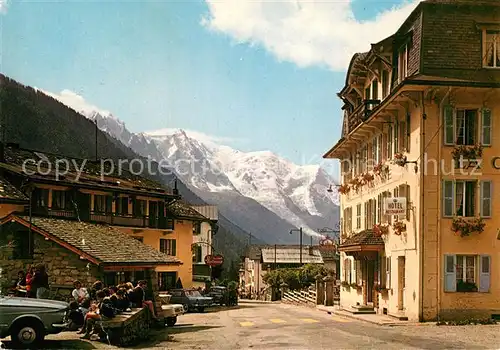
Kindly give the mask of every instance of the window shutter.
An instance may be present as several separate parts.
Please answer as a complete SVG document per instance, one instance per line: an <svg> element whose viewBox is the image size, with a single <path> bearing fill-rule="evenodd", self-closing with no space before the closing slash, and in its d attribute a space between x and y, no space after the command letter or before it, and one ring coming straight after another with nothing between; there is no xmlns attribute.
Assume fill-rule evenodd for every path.
<svg viewBox="0 0 500 350"><path fill-rule="evenodd" d="M391 288L391 257L389 256L390 257L386 257L386 276L385 278L386 288L389 289Z"/></svg>
<svg viewBox="0 0 500 350"><path fill-rule="evenodd" d="M481 124L482 128L481 133L481 144L485 146L490 146L491 144L491 131L492 123L491 110L489 109L482 109L481 111L482 115L481 120Z"/></svg>
<svg viewBox="0 0 500 350"><path fill-rule="evenodd" d="M174 239L175 240L171 240L171 247L172 255L175 256L176 256L176 240Z"/></svg>
<svg viewBox="0 0 500 350"><path fill-rule="evenodd" d="M410 189L411 189L410 185L406 185L406 191L405 189L407 201L407 207L406 220L409 221L411 220L411 206Z"/></svg>
<svg viewBox="0 0 500 350"><path fill-rule="evenodd" d="M454 200L454 186L453 181L449 181L445 180L443 182L442 197L443 195L443 217L452 217L453 215L454 210L453 206Z"/></svg>
<svg viewBox="0 0 500 350"><path fill-rule="evenodd" d="M356 268L356 284L358 285L362 285L362 265L360 261L357 261Z"/></svg>
<svg viewBox="0 0 500 350"><path fill-rule="evenodd" d="M346 264L347 281L350 285L351 281L351 260L349 259L347 259Z"/></svg>
<svg viewBox="0 0 500 350"><path fill-rule="evenodd" d="M348 282L348 277L347 270L348 260L347 258L343 260L343 267L342 265L343 272L342 270L343 276L343 280L346 282Z"/></svg>
<svg viewBox="0 0 500 350"><path fill-rule="evenodd" d="M411 117L410 113L407 113L406 116L406 129L405 133L406 133L405 137L406 141L406 145L405 145L407 152L410 152L411 137L410 136L411 131L410 127Z"/></svg>
<svg viewBox="0 0 500 350"><path fill-rule="evenodd" d="M454 143L454 110L452 106L448 105L446 106L445 106L443 111L444 115L443 117L444 119L444 144L447 145L453 145Z"/></svg>
<svg viewBox="0 0 500 350"><path fill-rule="evenodd" d="M479 286L478 291L481 292L489 292L490 286L490 275L491 263L491 259L489 255L480 255L480 261L479 272L480 270L479 278Z"/></svg>
<svg viewBox="0 0 500 350"><path fill-rule="evenodd" d="M492 199L491 201L492 193L492 182L490 181L481 181L480 200L481 205L480 208L481 217L491 217L491 211Z"/></svg>
<svg viewBox="0 0 500 350"><path fill-rule="evenodd" d="M382 257L380 258L379 275L379 279L381 288L385 288L386 286L386 257Z"/></svg>
<svg viewBox="0 0 500 350"><path fill-rule="evenodd" d="M444 286L444 291L447 292L456 292L456 268L457 260L456 255L445 255L445 259L444 268L445 269L444 274L445 281Z"/></svg>
<svg viewBox="0 0 500 350"><path fill-rule="evenodd" d="M358 262L357 260L353 260L352 268L352 272L351 283L357 283L357 266Z"/></svg>

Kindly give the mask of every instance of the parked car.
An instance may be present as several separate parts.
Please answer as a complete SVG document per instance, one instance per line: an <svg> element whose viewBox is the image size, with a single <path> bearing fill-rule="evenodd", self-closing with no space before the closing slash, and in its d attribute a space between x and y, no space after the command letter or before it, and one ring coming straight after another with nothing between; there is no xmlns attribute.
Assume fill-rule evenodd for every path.
<svg viewBox="0 0 500 350"><path fill-rule="evenodd" d="M203 297L198 290L186 289L175 289L170 291L171 297L170 302L183 305L184 312L188 312L195 309L199 311L199 312L203 312L205 308L211 306L213 298L209 297Z"/></svg>
<svg viewBox="0 0 500 350"><path fill-rule="evenodd" d="M56 334L66 329L65 315L69 307L68 303L60 301L41 299L34 299L22 297L0 296L0 338L11 336L12 345L15 347L32 348L30 347L41 348L40 344L48 334Z"/></svg>
<svg viewBox="0 0 500 350"><path fill-rule="evenodd" d="M213 304L219 305L224 306L222 305L227 305L228 301L228 291L226 287L222 286L214 286L210 288L206 294L206 296L211 297L213 300Z"/></svg>
<svg viewBox="0 0 500 350"><path fill-rule="evenodd" d="M170 301L172 296L169 294L160 294L159 297L161 301L162 305L161 306L163 315L162 315L165 320L166 325L170 327L174 326L177 321L177 317L184 314L184 310L183 305L179 304L171 304Z"/></svg>

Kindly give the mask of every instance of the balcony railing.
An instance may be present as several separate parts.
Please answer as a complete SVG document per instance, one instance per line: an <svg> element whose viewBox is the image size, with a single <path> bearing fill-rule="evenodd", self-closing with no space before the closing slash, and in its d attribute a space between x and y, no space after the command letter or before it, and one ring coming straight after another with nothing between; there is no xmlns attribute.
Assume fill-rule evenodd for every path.
<svg viewBox="0 0 500 350"><path fill-rule="evenodd" d="M362 122L368 118L372 111L376 106L380 104L381 100L364 100L360 105L356 107L352 113L348 115L349 132L351 131Z"/></svg>
<svg viewBox="0 0 500 350"><path fill-rule="evenodd" d="M174 230L174 221L172 218L148 216L125 215L114 213L108 213L90 212L90 214L84 215L81 211L79 218L83 221L88 221L99 223L105 223L111 225L137 227L144 227L169 230ZM37 216L51 217L70 218L74 219L77 218L75 210L58 209L43 207L34 207L31 214ZM25 211L24 215L29 215L29 213Z"/></svg>

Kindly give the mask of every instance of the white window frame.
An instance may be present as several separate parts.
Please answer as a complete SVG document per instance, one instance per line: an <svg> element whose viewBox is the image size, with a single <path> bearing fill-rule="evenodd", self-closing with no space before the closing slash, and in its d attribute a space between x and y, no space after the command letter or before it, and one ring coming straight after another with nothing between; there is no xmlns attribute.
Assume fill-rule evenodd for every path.
<svg viewBox="0 0 500 350"><path fill-rule="evenodd" d="M361 203L358 203L356 207L356 229L361 229L361 222L362 210Z"/></svg>
<svg viewBox="0 0 500 350"><path fill-rule="evenodd" d="M500 46L500 29L483 29L482 37L483 39L483 49L482 53L483 61L483 67L485 68L496 69L500 69L500 64L497 64L498 55L500 54L498 46ZM488 49L487 42L487 38L488 32L495 32L497 36L497 40L493 42L493 65L489 65L487 61L487 53Z"/></svg>
<svg viewBox="0 0 500 350"><path fill-rule="evenodd" d="M458 261L460 257L462 260L462 271L461 276L462 274L462 278L461 280L466 282L467 280L467 257L473 257L473 274L474 272L473 279L473 283L478 284L478 273L477 268L478 270L478 264L479 256L477 255L456 255L457 263L457 268L458 266ZM456 279L457 283L458 283L458 278Z"/></svg>

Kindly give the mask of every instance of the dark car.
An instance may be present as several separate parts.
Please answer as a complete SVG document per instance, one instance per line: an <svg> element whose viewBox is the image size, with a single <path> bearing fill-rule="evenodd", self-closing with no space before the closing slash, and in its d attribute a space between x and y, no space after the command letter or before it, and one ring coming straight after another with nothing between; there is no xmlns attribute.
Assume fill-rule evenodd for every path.
<svg viewBox="0 0 500 350"><path fill-rule="evenodd" d="M184 289L174 289L170 291L171 296L170 303L175 304L182 304L185 312L196 310L203 312L205 308L211 306L213 301L212 297L206 297L202 296L198 290Z"/></svg>
<svg viewBox="0 0 500 350"><path fill-rule="evenodd" d="M222 306L228 303L228 290L226 287L222 286L215 286L210 288L206 295L212 298L213 300L213 304L217 304Z"/></svg>

